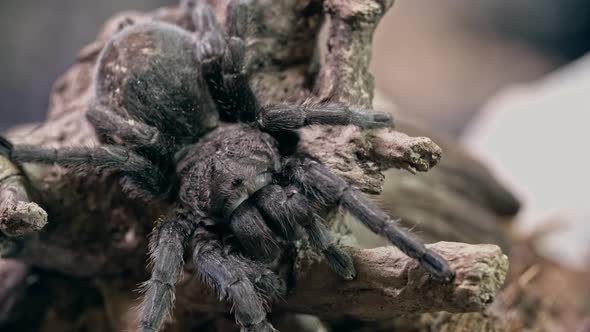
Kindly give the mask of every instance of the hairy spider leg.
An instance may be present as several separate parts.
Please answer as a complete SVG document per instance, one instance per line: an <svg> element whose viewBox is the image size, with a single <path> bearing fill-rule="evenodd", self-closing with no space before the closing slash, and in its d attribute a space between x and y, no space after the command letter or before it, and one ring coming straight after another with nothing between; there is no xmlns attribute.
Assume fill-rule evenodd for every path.
<svg viewBox="0 0 590 332"><path fill-rule="evenodd" d="M284 285L276 275L259 262L251 260L238 254L230 244L220 245L219 239L206 229L206 222L190 213L181 212L185 209L178 209L176 216L167 218L157 226L150 240L150 263L152 270L150 279L141 285L144 294L139 308L140 312L139 327L142 332L159 332L166 316L173 306L175 298L175 286L180 277L184 263L183 256L184 250L191 237L195 246L193 256L198 273L208 285L215 289L221 297L229 300L233 303L236 316L251 331L264 331L270 324L265 322L267 306L265 300L277 297L284 292ZM214 266L221 263L224 267ZM251 299L242 299L247 296Z"/></svg>
<svg viewBox="0 0 590 332"><path fill-rule="evenodd" d="M341 205L373 232L384 236L409 257L416 259L424 269L436 277L449 281L454 278L454 272L443 257L435 252L426 248L423 244L412 237L397 226L395 222L382 210L356 189L318 162L307 156L298 156L291 159L288 163L287 171L292 181L298 183L306 196L327 207Z"/></svg>
<svg viewBox="0 0 590 332"><path fill-rule="evenodd" d="M250 122L255 120L256 111L258 107L256 98L249 86L247 74L244 70L244 60L246 53L245 43L243 37L247 29L248 15L248 1L231 0L228 5L227 28L229 35L225 34L218 23L210 6L203 1L198 2L194 7L193 16L193 22L197 30L201 35L198 51L204 77L208 85L210 93L218 108L222 120L233 122L237 121Z"/></svg>
<svg viewBox="0 0 590 332"><path fill-rule="evenodd" d="M255 124L261 128L270 132L279 132L311 125L355 125L366 129L390 127L394 124L390 113L351 108L345 105L320 105L282 104L259 107L256 98L249 85L248 76L244 67L244 60L246 56L246 46L244 38L248 30L249 12L249 1L241 0L232 0L228 5L228 19L227 28L229 36L225 37L218 24L210 7L203 2L199 2L195 7L193 18L197 31L203 31L199 49L204 76L209 86L210 93L218 106L222 119L229 121L238 121Z"/></svg>
<svg viewBox="0 0 590 332"><path fill-rule="evenodd" d="M139 329L143 332L159 332L166 316L172 307L175 299L175 286L180 277L184 263L183 256L185 245L196 227L196 223L184 214L179 213L177 217L165 219L156 229L150 240L150 256L152 271L150 279L141 285L144 294L140 308Z"/></svg>
<svg viewBox="0 0 590 332"><path fill-rule="evenodd" d="M48 148L30 145L14 145L10 153L10 159L20 163L29 163L56 164L61 166L78 175L83 176L89 174L99 174L103 172L122 175L121 182L123 189L129 196L148 199L158 198L167 192L168 188L165 177L157 166L147 159L128 149L119 146L107 145L92 147Z"/></svg>
<svg viewBox="0 0 590 332"><path fill-rule="evenodd" d="M261 109L258 118L258 124L262 129L272 133L295 129L313 125L353 125L365 129L371 129L393 127L393 119L390 113L384 112L371 111L357 108L351 108L343 104L323 104L315 105L293 104L277 104L265 106Z"/></svg>
<svg viewBox="0 0 590 332"><path fill-rule="evenodd" d="M245 201L234 211L231 217L230 228L233 234L236 236L243 248L245 253L259 261L272 262L281 255L281 249L275 235L266 223L264 219L257 208L249 202Z"/></svg>
<svg viewBox="0 0 590 332"><path fill-rule="evenodd" d="M308 219L312 217L308 206L305 201L300 201L290 193L288 194L284 188L276 184L270 184L257 191L253 198L256 205L265 219L269 221L269 225L275 233L287 240L292 241L296 240L298 223L302 222L298 219ZM287 202L291 199L295 199L297 202Z"/></svg>
<svg viewBox="0 0 590 332"><path fill-rule="evenodd" d="M313 213L313 208L309 200L294 186L289 186L284 188L278 185L269 185L259 191L255 197L255 201L258 207L262 212L265 218L273 224L278 226L278 233L289 239L295 239L295 228L297 224L304 229L313 248L324 256L328 265L339 275L345 279L350 280L354 278L356 274L353 262L349 254L345 251L338 247L322 220L317 213Z"/></svg>
<svg viewBox="0 0 590 332"><path fill-rule="evenodd" d="M243 248L239 241L234 241L237 239L234 234L226 234L221 241L226 257L230 260L232 265L239 265L241 269L247 273L249 278L255 286L260 295L269 303L273 300L282 297L286 291L286 286L283 280L274 272L268 269L268 268L264 262L248 258L243 255Z"/></svg>
<svg viewBox="0 0 590 332"><path fill-rule="evenodd" d="M216 290L221 299L229 301L232 305L232 309L238 324L242 327L242 331L253 332L269 332L275 330L267 320L267 314L268 304L264 298L250 278L251 273L247 266L251 263L245 264L236 264L236 261L226 254L218 239L204 227L196 229L194 236L195 247L193 254L194 263L198 274L208 286ZM243 258L238 261L247 260Z"/></svg>

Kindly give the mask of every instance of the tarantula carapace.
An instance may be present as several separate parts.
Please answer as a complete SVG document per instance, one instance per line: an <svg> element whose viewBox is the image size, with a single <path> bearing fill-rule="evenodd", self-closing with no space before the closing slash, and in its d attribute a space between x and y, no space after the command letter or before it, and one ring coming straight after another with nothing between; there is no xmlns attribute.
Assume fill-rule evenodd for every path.
<svg viewBox="0 0 590 332"><path fill-rule="evenodd" d="M245 45L242 35L248 23L248 1L232 0L228 4L226 29L222 31L206 1L188 2L196 34L163 22L138 23L125 27L110 40L100 55L95 74L95 99L87 114L101 141L100 146L53 149L34 146L12 145L4 139L0 140L0 151L16 162L56 163L78 174L105 171L120 177L123 189L133 197L171 201L175 207L158 224L151 243L152 276L145 284L139 324L140 331L159 331L164 319L174 300L174 288L182 270L185 247L191 248L196 272L224 299L231 303L238 324L246 331L272 331L272 325L266 321L267 302L283 293L283 283L268 267L280 254L281 246L306 233L311 244L337 273L347 280L356 277L353 263L347 252L336 246L322 220L329 210L341 206L376 233L383 235L435 276L451 280L453 273L445 260L399 229L395 222L356 189L317 161L298 150L297 129L309 125L355 125L364 128L379 128L393 125L389 114L351 108L343 105L320 105L286 104L260 106L249 86L248 77L243 68Z"/></svg>

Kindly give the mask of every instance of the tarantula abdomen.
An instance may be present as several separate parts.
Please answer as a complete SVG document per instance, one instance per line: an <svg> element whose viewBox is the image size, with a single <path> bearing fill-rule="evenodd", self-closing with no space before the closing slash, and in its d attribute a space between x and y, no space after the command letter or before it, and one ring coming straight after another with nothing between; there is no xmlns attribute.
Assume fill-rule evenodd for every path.
<svg viewBox="0 0 590 332"><path fill-rule="evenodd" d="M208 91L207 84L203 78L195 37L185 30L174 25L162 22L150 22L133 25L125 28L119 33L115 35L102 51L96 67L95 88L95 103L108 107L115 113L126 119L144 123L157 129L163 134L174 139L180 143L192 143L199 137L216 126L219 116Z"/></svg>

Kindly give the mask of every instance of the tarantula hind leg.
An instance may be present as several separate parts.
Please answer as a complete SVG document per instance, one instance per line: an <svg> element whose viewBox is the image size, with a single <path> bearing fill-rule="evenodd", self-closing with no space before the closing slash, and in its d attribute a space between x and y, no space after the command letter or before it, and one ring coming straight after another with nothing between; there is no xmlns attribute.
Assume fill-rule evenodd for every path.
<svg viewBox="0 0 590 332"><path fill-rule="evenodd" d="M251 279L253 271L249 268L251 262L244 257L233 255L228 255L220 244L218 239L204 228L197 228L194 238L195 246L193 257L196 270L205 283L217 291L221 299L231 302L234 315L243 332L265 332L276 331L268 321L266 317L268 306L265 298L267 294L262 294Z"/></svg>
<svg viewBox="0 0 590 332"><path fill-rule="evenodd" d="M313 214L309 200L293 186L289 186L285 188L278 185L269 185L259 191L255 197L256 203L266 219L272 223L279 234L288 239L294 239L296 225L301 225L306 232L313 249L322 254L333 271L346 280L352 280L356 275L356 273L352 259L348 253L340 248L337 245L319 216Z"/></svg>
<svg viewBox="0 0 590 332"><path fill-rule="evenodd" d="M276 132L286 130L299 128L311 125L354 125L364 129L369 129L393 127L393 119L390 113L353 108L340 104L331 104L310 106L298 104L277 104L267 106L262 108L258 117L258 125L263 129L270 132Z"/></svg>
<svg viewBox="0 0 590 332"><path fill-rule="evenodd" d="M355 217L375 233L384 236L409 257L416 259L422 267L436 277L449 281L453 279L454 273L445 259L435 252L426 248L423 244L412 237L397 226L395 222L383 211L356 189L351 186L344 180L334 174L323 165L309 157L303 156L298 156L291 159L287 164L286 169L291 180L299 184L305 195L328 208L341 204L345 208Z"/></svg>
<svg viewBox="0 0 590 332"><path fill-rule="evenodd" d="M152 236L150 243L150 263L152 267L151 279L143 283L141 287L144 293L140 309L140 314L139 327L141 332L156 332L160 331L163 321L170 310L173 304L175 296L174 292L175 286L181 274L184 262L183 259L184 248L188 239L194 230L195 226L194 222L182 217L167 219L161 223Z"/></svg>

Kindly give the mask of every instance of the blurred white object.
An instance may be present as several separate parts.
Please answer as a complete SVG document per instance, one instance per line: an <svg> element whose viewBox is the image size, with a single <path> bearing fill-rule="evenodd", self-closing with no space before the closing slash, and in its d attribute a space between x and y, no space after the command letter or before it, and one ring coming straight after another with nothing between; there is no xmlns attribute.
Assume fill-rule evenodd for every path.
<svg viewBox="0 0 590 332"><path fill-rule="evenodd" d="M590 55L535 83L513 87L501 93L490 101L466 132L464 142L493 167L506 183L512 186L522 199L524 205L517 229L526 232L531 231L541 223L554 219L560 222L560 231L552 234L538 247L543 253L575 267L588 267L590 260Z"/></svg>

